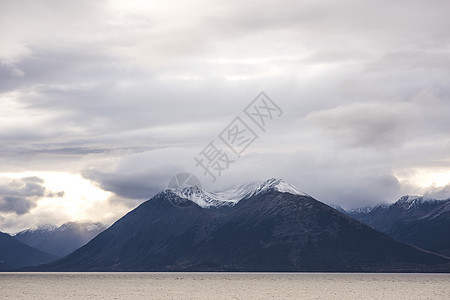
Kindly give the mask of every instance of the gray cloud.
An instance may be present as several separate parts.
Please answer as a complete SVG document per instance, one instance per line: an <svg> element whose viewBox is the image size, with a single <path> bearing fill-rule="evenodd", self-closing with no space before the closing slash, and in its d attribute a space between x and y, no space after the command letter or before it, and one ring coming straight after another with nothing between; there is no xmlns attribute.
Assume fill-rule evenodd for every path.
<svg viewBox="0 0 450 300"><path fill-rule="evenodd" d="M306 122L311 122L315 125L321 128L334 140L345 145L356 147L376 147L395 146L403 143L410 124L415 125L412 121L419 115L406 103L395 104L389 103L355 103L345 106L339 107L329 110L314 112L310 113L306 118Z"/></svg>
<svg viewBox="0 0 450 300"><path fill-rule="evenodd" d="M24 214L30 211L30 209L36 206L36 202L32 200L24 197L18 197L2 196L0 199L0 211L5 212L14 212L19 215Z"/></svg>
<svg viewBox="0 0 450 300"><path fill-rule="evenodd" d="M60 198L64 197L65 193L64 191L59 191L57 192L48 192L46 193L46 197L55 198Z"/></svg>
<svg viewBox="0 0 450 300"><path fill-rule="evenodd" d="M426 197L434 199L450 199L450 184L442 187L434 187L430 189L428 189L422 194Z"/></svg>
<svg viewBox="0 0 450 300"><path fill-rule="evenodd" d="M26 177L17 179L5 178L0 178L0 212L13 212L20 215L27 213L33 208L37 206L37 201L41 198L46 196L49 197L63 197L65 192L51 192L46 190L43 179L36 177Z"/></svg>
<svg viewBox="0 0 450 300"><path fill-rule="evenodd" d="M450 91L448 84L450 66L447 51L450 44L448 14L450 2L446 1L315 1L262 1L194 2L172 1L150 5L104 1L78 1L74 3L47 0L39 3L32 1L11 1L2 3L0 18L1 47L0 52L0 171L4 173L30 171L55 171L81 174L105 190L113 192L110 203L123 203L130 207L148 198L166 186L172 175L185 171L203 175L193 164L192 157L220 132L262 89L283 108L284 114L266 133L258 132L260 137L217 184L203 183L207 189L216 190L233 184L272 177L282 177L323 201L350 207L396 200L403 192L424 191L421 186L432 183L412 182L408 176L417 169L431 171L437 166L449 171ZM32 210L39 197L58 196L57 192L46 191L42 182L19 181L1 185L1 210L20 213Z"/></svg>
<svg viewBox="0 0 450 300"><path fill-rule="evenodd" d="M82 175L86 178L94 182L104 190L112 192L117 196L114 201L132 199L138 201L146 200L167 187L170 179L182 170L192 166L194 150L188 151L175 148L168 148L170 149L156 150L139 153L131 154L123 156L117 164L113 166L98 165L93 168L84 170Z"/></svg>
<svg viewBox="0 0 450 300"><path fill-rule="evenodd" d="M181 172L188 172L197 176L206 190L219 191L234 185L276 177L285 179L295 185L301 190L326 203L337 204L347 208L352 208L369 205L373 205L383 202L392 202L399 198L409 187L397 179L391 172L389 161L381 166L377 158L369 157L355 157L356 150L343 155L324 151L320 153L305 150L291 153L257 153L253 151L240 158L232 157L235 161L230 167L216 182L212 182L210 177L204 175L201 168L196 167L193 157L199 149L190 148L188 149L171 149L152 151L124 156L115 166L104 166L98 165L93 169L84 171L85 178L93 181L102 188L115 194L111 199L118 203L125 203L130 207L134 207L138 203L149 198L165 188L173 176ZM366 166L357 166L361 161L365 161Z"/></svg>
<svg viewBox="0 0 450 300"><path fill-rule="evenodd" d="M1 193L5 195L14 196L26 196L24 197L32 196L36 196L40 197L44 196L45 192L45 188L42 184L44 183L43 179L34 176L32 177L27 177L19 179L14 179L2 178L2 184Z"/></svg>

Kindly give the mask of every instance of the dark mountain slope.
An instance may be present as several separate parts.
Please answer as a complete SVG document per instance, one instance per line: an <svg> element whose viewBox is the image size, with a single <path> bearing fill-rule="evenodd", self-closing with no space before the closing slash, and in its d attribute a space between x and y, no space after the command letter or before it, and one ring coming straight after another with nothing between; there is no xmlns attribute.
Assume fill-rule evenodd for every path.
<svg viewBox="0 0 450 300"><path fill-rule="evenodd" d="M404 268L407 264L422 263L438 263L441 259L396 241L347 217L322 203L308 197L272 192L239 202L226 216L226 221L209 237L201 242L189 252L183 255L184 259L177 262L186 265L200 266L204 265L205 269L269 271L328 271L371 270Z"/></svg>
<svg viewBox="0 0 450 300"><path fill-rule="evenodd" d="M427 250L449 256L450 254L450 200L437 200L414 196L404 196L394 203L390 205L382 205L371 208L359 209L348 212L348 215L403 242L408 243Z"/></svg>
<svg viewBox="0 0 450 300"><path fill-rule="evenodd" d="M446 270L447 266L437 265L449 263L448 259L429 253L399 242L338 212L330 207L308 196L284 193L271 189L244 199L233 206L202 208L190 201L179 197L171 190L164 191L129 213L86 245L64 258L39 270L64 271L405 271Z"/></svg>
<svg viewBox="0 0 450 300"><path fill-rule="evenodd" d="M450 258L450 201L448 201L443 205L428 215L420 219L408 222L397 222L386 232L390 235L401 241L412 244L425 249L448 256Z"/></svg>
<svg viewBox="0 0 450 300"><path fill-rule="evenodd" d="M398 222L408 222L417 220L425 216L443 204L445 202L432 199L424 199L423 197L413 196L404 196L391 205L386 204L348 211L347 214L352 217L380 231L384 232L388 231L391 226Z"/></svg>
<svg viewBox="0 0 450 300"><path fill-rule="evenodd" d="M58 257L43 252L39 250L24 244L5 233L0 232L0 271L4 271L27 266L34 266L50 262L56 260Z"/></svg>
<svg viewBox="0 0 450 300"><path fill-rule="evenodd" d="M84 223L71 222L63 224L59 227L53 226L42 226L35 229L30 229L22 231L15 235L14 237L23 243L43 251L57 256L62 257L70 253L84 245L101 232L107 228L106 225L99 223Z"/></svg>

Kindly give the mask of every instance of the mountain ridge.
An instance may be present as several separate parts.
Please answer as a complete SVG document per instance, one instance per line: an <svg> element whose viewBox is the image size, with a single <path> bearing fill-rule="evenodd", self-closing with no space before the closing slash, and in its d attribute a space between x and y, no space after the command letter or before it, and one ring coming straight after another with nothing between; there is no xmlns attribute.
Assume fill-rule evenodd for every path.
<svg viewBox="0 0 450 300"><path fill-rule="evenodd" d="M233 206L243 199L244 199L272 190L306 196L310 196L300 191L292 185L281 179L272 178L265 181L257 181L250 183L241 185L237 185L223 191L217 192L208 192L196 186L191 186L180 189L172 188L166 189L160 193L167 194L172 194L182 199L191 201L203 208L226 206Z"/></svg>
<svg viewBox="0 0 450 300"><path fill-rule="evenodd" d="M421 248L448 256L450 256L450 237L448 233L450 232L450 199L442 200L433 199L419 196L411 196L407 195L402 197L395 202L389 205L380 205L367 209L352 210L345 212L351 217L363 223L389 235L403 242L411 244Z"/></svg>
<svg viewBox="0 0 450 300"><path fill-rule="evenodd" d="M207 206L203 207L188 199L191 195L181 198L170 190L163 191L128 213L84 246L67 256L55 262L35 269L41 271L258 271L263 272L334 271L369 272L396 271L400 272L445 271L450 271L450 259L399 242L341 213L308 195L268 188L241 199L232 205Z"/></svg>
<svg viewBox="0 0 450 300"><path fill-rule="evenodd" d="M62 257L76 250L88 242L102 231L108 227L102 223L72 222L68 222L59 226L51 225L46 225L36 226L19 232L14 235L14 238L25 244L56 256Z"/></svg>
<svg viewBox="0 0 450 300"><path fill-rule="evenodd" d="M6 271L28 266L38 265L50 262L60 258L55 256L48 253L43 252L37 249L30 246L26 245L19 241L14 238L8 234L0 232L0 271Z"/></svg>

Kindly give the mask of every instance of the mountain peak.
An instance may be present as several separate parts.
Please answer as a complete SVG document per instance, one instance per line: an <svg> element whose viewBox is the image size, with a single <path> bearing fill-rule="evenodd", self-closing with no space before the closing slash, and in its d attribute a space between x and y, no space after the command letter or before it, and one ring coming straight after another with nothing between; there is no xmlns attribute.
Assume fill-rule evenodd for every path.
<svg viewBox="0 0 450 300"><path fill-rule="evenodd" d="M107 228L107 226L101 223L97 223L67 222L58 227L54 225L48 225L34 226L28 229L18 232L14 237L21 242L27 245L47 253L60 257L64 256L85 244L98 234Z"/></svg>
<svg viewBox="0 0 450 300"><path fill-rule="evenodd" d="M196 186L191 186L180 189L172 188L165 189L162 193L169 197L173 195L183 199L189 200L204 208L213 207L232 206L238 203L240 200L271 191L274 191L309 197L310 196L298 190L297 188L281 179L272 178L265 181L258 181L251 183L237 186L218 192L208 192Z"/></svg>
<svg viewBox="0 0 450 300"><path fill-rule="evenodd" d="M306 196L310 196L300 191L294 186L291 184L286 182L282 179L271 178L263 182L255 182L255 185L259 185L256 191L258 193L259 193L267 191L274 189L273 190L284 193L288 193L296 195Z"/></svg>
<svg viewBox="0 0 450 300"><path fill-rule="evenodd" d="M407 195L400 197L400 199L396 201L398 202L396 203L411 203L422 200L423 198L421 196L413 195Z"/></svg>
<svg viewBox="0 0 450 300"><path fill-rule="evenodd" d="M397 205L404 209L408 210L410 209L419 207L426 204L430 204L442 202L441 200L432 199L430 198L426 198L422 196L417 196L405 195L395 202L394 205Z"/></svg>

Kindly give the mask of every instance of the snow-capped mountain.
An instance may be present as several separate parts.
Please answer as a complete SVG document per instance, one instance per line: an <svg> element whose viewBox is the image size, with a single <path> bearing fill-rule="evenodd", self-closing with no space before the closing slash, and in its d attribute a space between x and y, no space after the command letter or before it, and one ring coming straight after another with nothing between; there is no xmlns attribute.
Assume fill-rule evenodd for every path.
<svg viewBox="0 0 450 300"><path fill-rule="evenodd" d="M107 226L101 223L88 223L68 222L58 227L53 225L46 225L36 226L18 233L13 237L25 244L36 248L42 251L61 257L67 255L88 242L98 234L107 228Z"/></svg>
<svg viewBox="0 0 450 300"><path fill-rule="evenodd" d="M407 195L402 197L393 205L396 205L400 207L405 210L418 209L419 209L424 206L433 206L436 204L438 205L442 203L442 201L434 199L422 197L423 196L415 196Z"/></svg>
<svg viewBox="0 0 450 300"><path fill-rule="evenodd" d="M301 192L282 180L271 179L267 181L243 185L223 192L209 193L195 187L180 190L168 189L156 195L127 214L80 249L54 263L36 269L42 271L250 271L273 272L314 271L394 271L442 270L450 260L399 242L347 216Z"/></svg>
<svg viewBox="0 0 450 300"><path fill-rule="evenodd" d="M170 188L165 190L161 193L172 200L171 202L176 205L185 206L191 204L183 200L189 200L204 208L227 206L233 206L243 199L247 198L271 191L276 191L295 195L310 196L300 191L297 188L281 179L273 178L265 181L258 181L243 185L239 185L220 192L208 192L196 187L188 187L181 189L176 189ZM178 199L184 199L181 201Z"/></svg>
<svg viewBox="0 0 450 300"><path fill-rule="evenodd" d="M450 201L445 201L444 204L443 204L439 206L424 217L425 218L433 219L438 217L442 215L442 214L446 214L450 213Z"/></svg>
<svg viewBox="0 0 450 300"><path fill-rule="evenodd" d="M370 214L372 211L387 210L391 207L396 206L404 210L412 210L420 207L427 204L432 204L439 203L439 200L431 199L432 198L427 198L420 196L406 195L399 198L395 203L387 204L389 203L384 203L373 206L367 206L349 210L347 212L350 214Z"/></svg>
<svg viewBox="0 0 450 300"><path fill-rule="evenodd" d="M444 200L439 200L418 196L405 195L394 203L389 205L384 204L373 207L369 207L348 211L347 214L352 217L403 242L407 242L419 247L446 255L450 255L450 216L450 199Z"/></svg>
<svg viewBox="0 0 450 300"><path fill-rule="evenodd" d="M446 202L445 200L439 200L427 198L420 196L405 195L398 199L395 203L389 204L384 203L379 205L364 207L347 211L348 215L366 224L384 232L394 223L398 221L408 221L421 219Z"/></svg>
<svg viewBox="0 0 450 300"><path fill-rule="evenodd" d="M338 205L334 204L329 204L329 206L342 213L346 214L346 213L345 209Z"/></svg>
<svg viewBox="0 0 450 300"><path fill-rule="evenodd" d="M378 205L380 206L367 206L350 210L349 213L362 214L367 214L371 212L373 210L382 205Z"/></svg>

